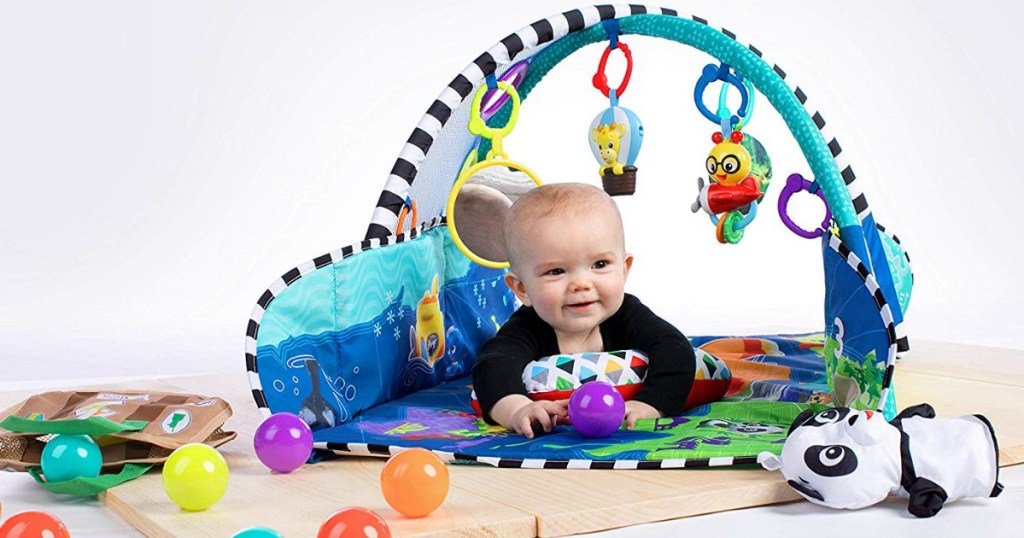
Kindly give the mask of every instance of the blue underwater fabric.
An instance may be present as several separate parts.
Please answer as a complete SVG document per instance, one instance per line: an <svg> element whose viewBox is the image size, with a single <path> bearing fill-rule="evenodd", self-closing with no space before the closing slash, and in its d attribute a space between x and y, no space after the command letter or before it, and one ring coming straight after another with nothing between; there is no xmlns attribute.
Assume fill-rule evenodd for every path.
<svg viewBox="0 0 1024 538"><path fill-rule="evenodd" d="M297 413L315 427L332 427L378 404L468 373L482 344L515 309L514 297L502 281L504 272L470 263L452 243L446 228L440 225L420 235L417 239L367 251L313 271L290 284L267 306L257 338L257 372L270 410Z"/></svg>

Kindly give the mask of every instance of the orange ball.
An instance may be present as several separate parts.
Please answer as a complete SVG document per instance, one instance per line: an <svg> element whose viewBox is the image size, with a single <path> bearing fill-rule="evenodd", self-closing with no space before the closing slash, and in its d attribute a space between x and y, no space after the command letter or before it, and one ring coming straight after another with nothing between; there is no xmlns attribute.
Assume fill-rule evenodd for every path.
<svg viewBox="0 0 1024 538"><path fill-rule="evenodd" d="M397 511L409 517L423 517L434 511L442 504L448 493L450 483L447 467L441 459L430 451L420 448L412 448L400 452L391 457L384 466L381 477L381 486L384 497L388 504Z"/></svg>
<svg viewBox="0 0 1024 538"><path fill-rule="evenodd" d="M317 538L391 538L391 532L386 522L376 513L371 510L360 507L348 507L337 511L324 521L318 531Z"/></svg>
<svg viewBox="0 0 1024 538"><path fill-rule="evenodd" d="M55 538L70 538L70 532L62 521L52 514L41 511L32 510L18 513L6 520L0 527L0 537L7 538L35 538L45 536Z"/></svg>

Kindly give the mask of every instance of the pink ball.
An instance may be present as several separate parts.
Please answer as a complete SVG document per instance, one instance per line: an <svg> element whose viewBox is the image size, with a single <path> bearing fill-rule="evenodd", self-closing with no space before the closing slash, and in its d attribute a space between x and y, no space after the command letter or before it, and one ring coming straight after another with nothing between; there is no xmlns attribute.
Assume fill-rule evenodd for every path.
<svg viewBox="0 0 1024 538"><path fill-rule="evenodd" d="M313 436L309 426L295 414L287 413L276 413L264 420L258 428L254 437L254 448L257 456L261 462L271 470L281 473L289 473L301 467L308 459L312 451Z"/></svg>
<svg viewBox="0 0 1024 538"><path fill-rule="evenodd" d="M605 438L616 432L621 426L625 413L624 401L620 393L610 384L598 381L593 381L584 384L574 391L569 401L568 410L569 419L577 431L586 438Z"/></svg>

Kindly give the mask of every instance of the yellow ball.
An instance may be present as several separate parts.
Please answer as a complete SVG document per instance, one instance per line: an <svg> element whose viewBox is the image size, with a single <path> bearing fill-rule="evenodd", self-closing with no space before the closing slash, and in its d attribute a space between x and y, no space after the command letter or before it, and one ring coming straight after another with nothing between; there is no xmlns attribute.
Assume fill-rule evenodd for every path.
<svg viewBox="0 0 1024 538"><path fill-rule="evenodd" d="M170 499L183 509L191 511L204 511L220 500L228 486L229 471L225 460L217 450L205 444L194 443L185 445L175 450L164 464L162 474L164 487Z"/></svg>

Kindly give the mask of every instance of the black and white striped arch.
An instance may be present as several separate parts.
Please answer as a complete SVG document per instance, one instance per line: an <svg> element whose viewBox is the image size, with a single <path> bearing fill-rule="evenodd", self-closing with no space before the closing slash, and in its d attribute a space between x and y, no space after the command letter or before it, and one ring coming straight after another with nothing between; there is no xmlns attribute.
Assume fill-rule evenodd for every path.
<svg viewBox="0 0 1024 538"><path fill-rule="evenodd" d="M625 18L633 15L652 14L676 17L680 15L674 10L644 5L620 4L582 7L540 20L509 35L488 49L458 74L431 105L410 136L392 168L379 198L366 234L366 238L383 238L393 233L397 226L398 216L419 169L435 140L455 110L487 76L495 73L499 65L506 65L516 56L523 53L529 54L539 47L574 32L586 29L604 20ZM810 116L826 141L843 179L860 222L864 220L871 211L852 168L848 163L840 145L824 118L805 93L781 67L764 59L763 53L752 44L746 47L771 66L786 83ZM722 27L720 32L736 41L736 34ZM707 20L697 16L690 16L693 21L710 26Z"/></svg>
<svg viewBox="0 0 1024 538"><path fill-rule="evenodd" d="M582 459L562 460L505 458L478 456L434 450L432 452L447 463L478 463L500 468L543 469L585 469L636 470L715 467L757 463L757 456L651 460L588 460ZM391 445L380 445L361 443L319 443L314 443L314 448L331 451L338 455L355 456L389 457L408 448Z"/></svg>
<svg viewBox="0 0 1024 538"><path fill-rule="evenodd" d="M838 236L830 233L828 246L841 256L845 261L863 280L865 286L871 294L878 309L879 314L885 327L889 345L887 350L886 365L879 402L878 411L882 410L888 398L895 367L897 348L897 334L892 311L874 277L868 270L855 253L842 243Z"/></svg>
<svg viewBox="0 0 1024 538"><path fill-rule="evenodd" d="M906 314L904 311L904 322L898 323L896 327L898 352L902 353L910 350L909 340L905 330L905 318ZM875 224L880 233L887 235L897 244L903 247L903 255L909 269L912 283L914 278L913 268L909 254L898 237L894 234L887 232L885 228L880 224Z"/></svg>
<svg viewBox="0 0 1024 538"><path fill-rule="evenodd" d="M256 404L264 418L270 416L271 411L268 407L258 373L257 354L257 337L262 318L271 302L287 287L302 277L316 270L342 260L360 252L412 240L428 230L444 223L444 217L435 217L432 221L419 225L402 234L364 240L358 243L340 248L297 266L291 269L275 280L259 299L250 316L246 331L245 350L246 369L251 390Z"/></svg>

